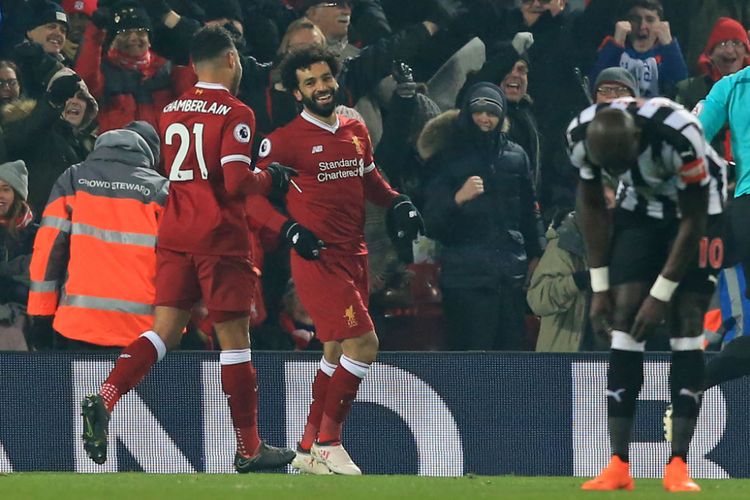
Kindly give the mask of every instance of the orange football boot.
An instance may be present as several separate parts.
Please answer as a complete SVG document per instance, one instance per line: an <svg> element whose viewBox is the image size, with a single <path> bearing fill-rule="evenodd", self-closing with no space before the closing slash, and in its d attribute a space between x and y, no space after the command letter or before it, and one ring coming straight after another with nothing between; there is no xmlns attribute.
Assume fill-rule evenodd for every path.
<svg viewBox="0 0 750 500"><path fill-rule="evenodd" d="M687 463L681 457L673 457L666 466L663 481L664 489L670 492L700 492L701 488L692 480L689 474Z"/></svg>
<svg viewBox="0 0 750 500"><path fill-rule="evenodd" d="M582 484L581 489L584 490L606 491L623 489L629 491L634 489L634 482L629 473L629 464L623 461L620 457L613 455L608 465L597 477Z"/></svg>

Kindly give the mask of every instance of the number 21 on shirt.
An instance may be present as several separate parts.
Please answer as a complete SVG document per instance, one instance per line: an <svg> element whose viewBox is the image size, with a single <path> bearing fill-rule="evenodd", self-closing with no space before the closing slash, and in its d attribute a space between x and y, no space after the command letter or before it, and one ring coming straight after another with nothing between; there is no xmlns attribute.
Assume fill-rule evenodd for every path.
<svg viewBox="0 0 750 500"><path fill-rule="evenodd" d="M188 169L181 169L191 147L191 134L189 129L183 123L173 123L168 126L165 135L165 145L172 146L175 142L175 135L179 140L179 148L169 169L169 181L190 181L194 179L194 172L192 168ZM208 172L203 153L203 137L204 123L194 123L192 129L192 134L194 141L194 148L195 154L202 179L208 179Z"/></svg>

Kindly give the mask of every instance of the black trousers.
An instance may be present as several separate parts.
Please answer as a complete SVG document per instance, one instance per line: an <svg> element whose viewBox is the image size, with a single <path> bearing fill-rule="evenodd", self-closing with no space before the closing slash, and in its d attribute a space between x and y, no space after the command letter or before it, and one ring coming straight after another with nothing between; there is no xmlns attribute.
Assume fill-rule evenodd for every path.
<svg viewBox="0 0 750 500"><path fill-rule="evenodd" d="M443 288L443 306L448 329L447 335L448 349L455 351L480 350L505 350L512 351L521 349L525 333L524 317L526 308L525 298L521 287L505 285L497 289L483 288Z"/></svg>

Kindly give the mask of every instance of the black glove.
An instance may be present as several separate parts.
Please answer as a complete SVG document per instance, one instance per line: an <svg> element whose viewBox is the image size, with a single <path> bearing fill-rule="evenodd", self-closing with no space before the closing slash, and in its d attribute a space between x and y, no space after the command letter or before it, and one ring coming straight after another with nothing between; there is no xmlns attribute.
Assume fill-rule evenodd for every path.
<svg viewBox="0 0 750 500"><path fill-rule="evenodd" d="M590 274L588 270L578 271L572 274L573 279L576 286L580 291L590 291Z"/></svg>
<svg viewBox="0 0 750 500"><path fill-rule="evenodd" d="M298 172L294 169L280 164L276 162L273 162L265 169L270 173L272 181L271 182L271 196L281 196L287 193L291 181L292 183L291 177L298 176Z"/></svg>
<svg viewBox="0 0 750 500"><path fill-rule="evenodd" d="M454 20L467 11L466 7L461 0L429 0L427 14L424 20L431 21L443 29L447 28Z"/></svg>
<svg viewBox="0 0 750 500"><path fill-rule="evenodd" d="M101 30L108 30L112 21L112 15L111 11L107 8L100 6L94 12L91 17L91 20L94 25Z"/></svg>
<svg viewBox="0 0 750 500"><path fill-rule="evenodd" d="M50 104L54 107L63 107L68 99L75 96L80 89L81 78L76 74L71 74L69 75L62 76L53 81L47 93L47 98Z"/></svg>
<svg viewBox="0 0 750 500"><path fill-rule="evenodd" d="M425 228L423 220L418 210L406 195L399 195L393 201L386 215L386 224L389 235L396 249L400 259L407 264L413 261L412 243L416 238L418 234L425 234Z"/></svg>
<svg viewBox="0 0 750 500"><path fill-rule="evenodd" d="M314 260L320 258L320 249L325 247L324 242L319 239L309 230L292 219L290 219L281 227L281 235L287 240L297 253L301 257L307 260Z"/></svg>
<svg viewBox="0 0 750 500"><path fill-rule="evenodd" d="M46 57L46 55L43 49L42 45L27 40L15 46L12 56L12 59L20 66L31 65L35 65L37 64Z"/></svg>
<svg viewBox="0 0 750 500"><path fill-rule="evenodd" d="M397 84L395 90L396 94L405 99L411 98L416 95L417 85L414 81L412 69L409 65L401 61L394 61L392 71L392 76Z"/></svg>
<svg viewBox="0 0 750 500"><path fill-rule="evenodd" d="M173 10L165 0L140 0L141 4L148 14L151 19L156 23L159 24L163 23L164 16L166 16L169 12Z"/></svg>

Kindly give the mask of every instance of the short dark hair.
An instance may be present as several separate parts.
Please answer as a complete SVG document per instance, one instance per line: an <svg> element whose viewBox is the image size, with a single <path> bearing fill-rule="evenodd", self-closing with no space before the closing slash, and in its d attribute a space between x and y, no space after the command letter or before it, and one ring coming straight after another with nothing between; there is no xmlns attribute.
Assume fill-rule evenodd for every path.
<svg viewBox="0 0 750 500"><path fill-rule="evenodd" d="M624 19L632 9L638 7L648 10L656 11L659 18L663 20L663 7L660 1L656 0L631 0L624 5L623 14Z"/></svg>
<svg viewBox="0 0 750 500"><path fill-rule="evenodd" d="M223 54L229 50L236 49L231 35L228 30L220 26L207 26L198 30L191 39L190 54L193 63L198 63L204 61L213 59Z"/></svg>
<svg viewBox="0 0 750 500"><path fill-rule="evenodd" d="M317 45L308 45L292 51L286 55L280 64L281 79L284 87L290 92L299 87L299 83L296 72L298 69L309 68L314 64L319 62L323 62L327 63L333 75L337 77L340 66L334 53L327 49Z"/></svg>

